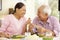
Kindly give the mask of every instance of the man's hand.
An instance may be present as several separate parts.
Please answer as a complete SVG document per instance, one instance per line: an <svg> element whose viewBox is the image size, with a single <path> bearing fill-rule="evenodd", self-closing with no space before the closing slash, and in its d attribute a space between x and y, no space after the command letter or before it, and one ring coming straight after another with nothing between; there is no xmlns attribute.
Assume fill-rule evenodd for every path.
<svg viewBox="0 0 60 40"><path fill-rule="evenodd" d="M40 33L46 32L46 29L43 27L39 25L34 25L34 27L38 29L36 30Z"/></svg>
<svg viewBox="0 0 60 40"><path fill-rule="evenodd" d="M56 36L56 35L53 31L49 30L45 30L52 33L52 36Z"/></svg>

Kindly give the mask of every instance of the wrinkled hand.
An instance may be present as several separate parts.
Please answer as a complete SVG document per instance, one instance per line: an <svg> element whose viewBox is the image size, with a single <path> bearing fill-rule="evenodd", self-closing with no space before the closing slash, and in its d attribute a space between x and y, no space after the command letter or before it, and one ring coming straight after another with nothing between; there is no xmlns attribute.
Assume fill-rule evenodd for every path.
<svg viewBox="0 0 60 40"><path fill-rule="evenodd" d="M42 27L41 28L41 32L46 32L46 29Z"/></svg>
<svg viewBox="0 0 60 40"><path fill-rule="evenodd" d="M47 32L46 31L46 29L42 27L41 28L37 30L41 33Z"/></svg>
<svg viewBox="0 0 60 40"><path fill-rule="evenodd" d="M56 35L53 31L49 30L45 30L47 31L53 34L52 35L52 36L56 36Z"/></svg>
<svg viewBox="0 0 60 40"><path fill-rule="evenodd" d="M38 32L41 33L46 32L46 29L43 27L39 25L35 25L35 27L36 27Z"/></svg>
<svg viewBox="0 0 60 40"><path fill-rule="evenodd" d="M44 33L47 32L47 31L52 33L52 37L53 36L56 34L54 32L41 26L40 25L36 25L32 24L30 29L33 29L34 27L38 29L36 30L40 33Z"/></svg>
<svg viewBox="0 0 60 40"><path fill-rule="evenodd" d="M30 26L30 31L33 35L33 29L36 28L37 28L37 32L39 33L43 33L46 32L46 29L38 25L32 24Z"/></svg>

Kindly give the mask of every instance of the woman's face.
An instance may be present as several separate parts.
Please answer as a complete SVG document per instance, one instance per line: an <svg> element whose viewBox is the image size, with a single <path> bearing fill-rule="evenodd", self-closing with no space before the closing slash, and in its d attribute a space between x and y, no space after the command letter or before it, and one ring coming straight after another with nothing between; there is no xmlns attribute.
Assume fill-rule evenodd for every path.
<svg viewBox="0 0 60 40"><path fill-rule="evenodd" d="M48 18L48 14L43 12L44 8L44 7L38 9L38 15L37 13L38 17L42 20L44 20Z"/></svg>
<svg viewBox="0 0 60 40"><path fill-rule="evenodd" d="M25 15L26 11L26 7L24 5L23 7L19 9L17 7L16 11L18 16L23 17Z"/></svg>

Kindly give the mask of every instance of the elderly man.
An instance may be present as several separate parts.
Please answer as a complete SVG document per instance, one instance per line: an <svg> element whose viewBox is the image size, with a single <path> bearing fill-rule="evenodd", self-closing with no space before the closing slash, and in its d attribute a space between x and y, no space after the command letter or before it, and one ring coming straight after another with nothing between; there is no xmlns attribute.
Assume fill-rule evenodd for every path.
<svg viewBox="0 0 60 40"><path fill-rule="evenodd" d="M59 27L59 21L56 17L52 16L50 16L51 12L51 11L50 7L46 5L43 5L39 7L38 10L37 17L35 17L33 21L34 27L31 27L32 30L33 28L33 32L38 32L39 34L43 34L47 32L47 31L52 33L53 36L57 36L59 33L60 32Z"/></svg>

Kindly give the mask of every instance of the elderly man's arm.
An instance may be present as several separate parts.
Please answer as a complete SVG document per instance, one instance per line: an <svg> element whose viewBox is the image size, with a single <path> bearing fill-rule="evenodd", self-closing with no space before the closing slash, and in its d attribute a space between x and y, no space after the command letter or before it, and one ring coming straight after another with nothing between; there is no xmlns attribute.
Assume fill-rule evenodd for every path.
<svg viewBox="0 0 60 40"><path fill-rule="evenodd" d="M37 32L40 33L38 34L49 32L53 34L50 36L55 36L55 35L54 31L52 31L43 27L39 25L34 25L29 27L32 27L30 28L30 32L33 33L33 30L31 29L37 28ZM44 34L44 35L45 35L46 34Z"/></svg>
<svg viewBox="0 0 60 40"><path fill-rule="evenodd" d="M54 26L53 30L56 36L58 36L60 32L60 26L59 21L55 16L53 19L53 28Z"/></svg>

